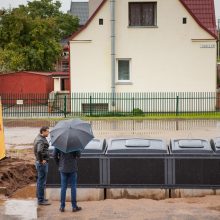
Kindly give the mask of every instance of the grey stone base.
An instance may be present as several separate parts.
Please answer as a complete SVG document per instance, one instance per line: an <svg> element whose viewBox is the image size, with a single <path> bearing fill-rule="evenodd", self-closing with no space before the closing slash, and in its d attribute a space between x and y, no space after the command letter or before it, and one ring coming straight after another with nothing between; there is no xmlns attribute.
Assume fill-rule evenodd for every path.
<svg viewBox="0 0 220 220"><path fill-rule="evenodd" d="M82 188L78 188L77 191L77 201L95 201L104 200L104 189L94 189ZM46 197L50 200L59 201L60 199L60 188L47 188L46 191ZM71 201L71 191L69 187L67 190L66 196L66 200L67 202Z"/></svg>
<svg viewBox="0 0 220 220"><path fill-rule="evenodd" d="M212 189L172 189L171 192L171 198L177 198L194 197L202 197L208 195L214 195L216 194L216 190ZM220 190L219 193L220 195Z"/></svg>
<svg viewBox="0 0 220 220"><path fill-rule="evenodd" d="M124 189L122 188L118 189L118 188L116 189L107 189L107 199L118 199L123 198L134 199L149 198L147 199L161 200L169 197L169 190L163 189L144 189L128 188Z"/></svg>

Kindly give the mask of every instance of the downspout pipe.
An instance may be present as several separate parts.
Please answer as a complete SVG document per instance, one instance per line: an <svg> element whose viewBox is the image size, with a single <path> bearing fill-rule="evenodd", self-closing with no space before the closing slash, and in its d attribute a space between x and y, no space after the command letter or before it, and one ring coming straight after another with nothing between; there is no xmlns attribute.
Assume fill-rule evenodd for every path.
<svg viewBox="0 0 220 220"><path fill-rule="evenodd" d="M217 61L216 70L217 74L216 81L217 79L216 83L217 87L217 92L219 92L218 86L219 88L219 84L218 82L220 78L219 79L218 66L220 64L218 64L220 61L220 19L218 19L217 28L218 37L217 42Z"/></svg>
<svg viewBox="0 0 220 220"><path fill-rule="evenodd" d="M111 18L110 16L111 20L110 20L111 22L111 90L113 98L115 95L115 0L110 0L110 10Z"/></svg>

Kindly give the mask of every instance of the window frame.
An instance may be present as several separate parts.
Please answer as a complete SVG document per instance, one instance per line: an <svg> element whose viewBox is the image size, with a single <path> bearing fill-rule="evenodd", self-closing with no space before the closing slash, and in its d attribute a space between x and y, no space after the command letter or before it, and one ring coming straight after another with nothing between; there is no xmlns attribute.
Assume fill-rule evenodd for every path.
<svg viewBox="0 0 220 220"><path fill-rule="evenodd" d="M134 28L137 27L149 27L147 28L153 27L157 27L157 5L158 7L157 1L151 1L147 2L146 1L142 2L128 2L128 27ZM148 4L148 3L150 4L154 4L154 9L153 16L154 22L153 20L153 25L131 25L131 5L134 4L138 5L139 3L139 5ZM142 11L141 13L143 14L143 9L141 6L141 11Z"/></svg>
<svg viewBox="0 0 220 220"><path fill-rule="evenodd" d="M116 83L131 83L132 81L131 66L131 58L117 58L116 61L116 65L117 63L116 68ZM119 77L119 61L129 61L129 80L120 80Z"/></svg>

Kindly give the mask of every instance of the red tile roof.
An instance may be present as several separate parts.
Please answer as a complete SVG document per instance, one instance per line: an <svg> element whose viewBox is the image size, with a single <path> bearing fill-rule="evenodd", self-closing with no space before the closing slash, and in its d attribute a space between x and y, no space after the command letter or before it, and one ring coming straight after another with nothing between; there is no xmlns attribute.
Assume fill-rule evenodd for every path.
<svg viewBox="0 0 220 220"><path fill-rule="evenodd" d="M214 4L214 0L180 0L180 1L191 15L200 26L215 38L217 39L218 38L216 26L215 11Z"/></svg>
<svg viewBox="0 0 220 220"><path fill-rule="evenodd" d="M216 39L218 38L217 32L215 15L214 0L179 0L199 25ZM103 6L106 1L107 3L107 0L103 0L92 16L89 19L85 25L78 31L73 34L69 39L70 41L74 38L88 26L95 16Z"/></svg>

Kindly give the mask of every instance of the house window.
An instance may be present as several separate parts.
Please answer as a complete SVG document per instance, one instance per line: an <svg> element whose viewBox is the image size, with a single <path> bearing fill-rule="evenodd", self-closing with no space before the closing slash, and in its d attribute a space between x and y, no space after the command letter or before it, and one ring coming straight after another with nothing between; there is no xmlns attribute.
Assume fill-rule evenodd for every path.
<svg viewBox="0 0 220 220"><path fill-rule="evenodd" d="M118 60L118 81L130 81L130 60L128 59L122 59Z"/></svg>
<svg viewBox="0 0 220 220"><path fill-rule="evenodd" d="M64 91L65 89L65 79L63 78L61 78L61 91Z"/></svg>
<svg viewBox="0 0 220 220"><path fill-rule="evenodd" d="M187 22L187 18L185 16L183 19L183 24L186 24Z"/></svg>
<svg viewBox="0 0 220 220"><path fill-rule="evenodd" d="M99 25L103 25L104 21L103 19L99 19Z"/></svg>
<svg viewBox="0 0 220 220"><path fill-rule="evenodd" d="M155 2L130 2L129 5L129 26L156 26L156 17L157 3Z"/></svg>

